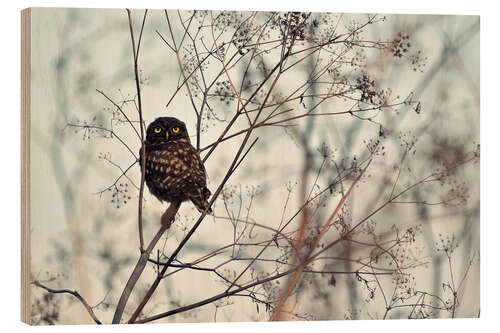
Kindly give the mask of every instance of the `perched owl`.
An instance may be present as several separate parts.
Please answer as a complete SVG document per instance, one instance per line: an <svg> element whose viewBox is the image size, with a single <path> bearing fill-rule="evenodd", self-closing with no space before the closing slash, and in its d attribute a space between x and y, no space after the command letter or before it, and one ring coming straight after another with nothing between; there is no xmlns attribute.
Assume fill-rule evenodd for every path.
<svg viewBox="0 0 500 333"><path fill-rule="evenodd" d="M161 201L171 202L175 201L179 202L191 200L198 210L202 213L208 206L208 199L211 193L206 186L206 172L198 153L191 144L185 124L181 121L172 117L159 117L148 126L146 135L145 172L145 181L151 193ZM142 163L142 147L139 154ZM207 213L212 213L210 208Z"/></svg>

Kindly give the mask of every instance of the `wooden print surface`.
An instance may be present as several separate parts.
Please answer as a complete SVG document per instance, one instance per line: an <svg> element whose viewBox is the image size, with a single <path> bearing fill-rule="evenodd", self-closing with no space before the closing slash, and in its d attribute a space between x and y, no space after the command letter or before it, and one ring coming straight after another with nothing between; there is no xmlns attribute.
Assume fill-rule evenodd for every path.
<svg viewBox="0 0 500 333"><path fill-rule="evenodd" d="M21 87L22 91L21 112L21 200L22 204L21 211L21 271L21 320L25 322L31 322L30 311L30 288L29 286L30 280L30 199L29 183L30 171L30 97L31 87L30 83L31 43L31 9L26 9L22 11L21 32L21 37L22 57L21 62L22 66L21 71Z"/></svg>
<svg viewBox="0 0 500 333"><path fill-rule="evenodd" d="M479 16L357 14L300 12L262 12L33 8L22 13L22 197L22 320L33 325L308 320L457 318L479 317L479 94Z"/></svg>

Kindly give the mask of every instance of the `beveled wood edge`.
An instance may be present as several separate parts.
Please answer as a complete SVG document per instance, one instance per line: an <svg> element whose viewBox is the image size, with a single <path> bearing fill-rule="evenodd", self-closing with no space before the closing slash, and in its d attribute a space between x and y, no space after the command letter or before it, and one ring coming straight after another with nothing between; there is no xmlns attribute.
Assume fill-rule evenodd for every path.
<svg viewBox="0 0 500 333"><path fill-rule="evenodd" d="M30 278L30 264L31 260L30 231L30 97L31 47L31 9L28 8L21 11L21 321L31 325Z"/></svg>

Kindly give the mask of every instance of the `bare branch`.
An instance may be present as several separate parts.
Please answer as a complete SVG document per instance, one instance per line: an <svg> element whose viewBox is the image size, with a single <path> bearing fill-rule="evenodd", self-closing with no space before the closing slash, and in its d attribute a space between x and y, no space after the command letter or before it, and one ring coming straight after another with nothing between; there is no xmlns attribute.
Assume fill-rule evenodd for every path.
<svg viewBox="0 0 500 333"><path fill-rule="evenodd" d="M94 313L93 309L83 297L75 290L74 291L66 289L53 289L43 285L39 282L37 281L33 281L32 284L45 290L50 293L58 294L59 293L66 293L71 295L78 299L82 304L85 308L95 323L101 325L102 323L96 316Z"/></svg>

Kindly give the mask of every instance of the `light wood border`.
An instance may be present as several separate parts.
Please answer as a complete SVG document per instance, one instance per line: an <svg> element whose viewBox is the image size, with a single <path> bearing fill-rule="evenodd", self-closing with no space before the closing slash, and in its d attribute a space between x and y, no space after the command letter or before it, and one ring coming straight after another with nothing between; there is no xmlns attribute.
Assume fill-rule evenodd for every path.
<svg viewBox="0 0 500 333"><path fill-rule="evenodd" d="M30 278L30 201L30 103L31 99L30 88L31 56L31 9L28 8L21 11L21 321L31 325Z"/></svg>

